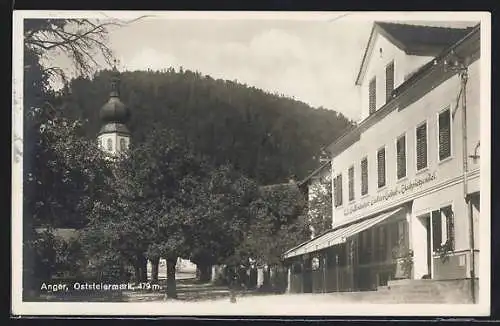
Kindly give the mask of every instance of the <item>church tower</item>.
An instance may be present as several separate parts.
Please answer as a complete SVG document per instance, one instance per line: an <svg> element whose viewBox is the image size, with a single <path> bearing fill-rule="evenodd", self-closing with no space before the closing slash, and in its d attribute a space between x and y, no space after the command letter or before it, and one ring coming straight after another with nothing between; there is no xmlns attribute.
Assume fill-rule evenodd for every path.
<svg viewBox="0 0 500 326"><path fill-rule="evenodd" d="M106 104L104 104L100 111L100 119L102 123L102 127L98 134L98 143L100 148L106 153L113 157L122 152L128 149L130 138L130 132L127 127L126 124L130 117L130 113L128 109L121 101L119 97L120 75L115 65L112 72L111 87L109 98Z"/></svg>

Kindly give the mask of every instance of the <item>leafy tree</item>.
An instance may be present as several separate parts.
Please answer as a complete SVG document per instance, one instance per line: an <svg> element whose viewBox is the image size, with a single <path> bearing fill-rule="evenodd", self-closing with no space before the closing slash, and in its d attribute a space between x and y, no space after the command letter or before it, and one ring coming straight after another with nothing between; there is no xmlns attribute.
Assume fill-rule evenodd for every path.
<svg viewBox="0 0 500 326"><path fill-rule="evenodd" d="M71 48L71 55L77 59L82 67L91 67L83 59L93 47L89 42L91 38L97 38L105 34L105 29L98 28L90 34L85 32L85 26L89 26L90 22L75 20L28 19L24 21L24 68L23 103L15 102L21 109L24 118L23 135L15 134L15 151L17 159L23 158L23 290L29 290L35 287L39 279L48 279L53 276L55 271L74 262L60 263L61 259L66 259L60 243L46 233L40 233L34 229L42 227L50 232L53 228L64 227L79 227L85 223L87 212L94 197L99 196L101 189L100 184L106 171L106 166L93 141L83 137L81 121L74 120L64 116L64 92L58 94L51 89L50 80L60 69L56 67L48 67L45 59L53 54L52 50L68 54ZM63 42L58 42L51 36L60 35L67 35L72 32L74 38L68 38ZM64 28L75 24L80 27L68 33ZM104 42L99 50L107 53Z"/></svg>
<svg viewBox="0 0 500 326"><path fill-rule="evenodd" d="M258 187L254 181L242 175L228 164L212 170L207 179L191 194L194 201L189 210L193 222L189 237L190 257L191 261L197 264L200 272L200 281L208 281L210 274L210 267L215 264L232 264L235 253L235 248L244 240L245 232L252 221L251 206L258 196Z"/></svg>
<svg viewBox="0 0 500 326"><path fill-rule="evenodd" d="M256 261L257 266L270 265L277 265L281 264L281 254L290 248L310 238L309 226L305 212L306 203L302 194L298 188L293 182L289 184L284 184L262 187L260 193L260 199L252 203L253 218L244 240L238 248L238 252L244 257L251 258Z"/></svg>
<svg viewBox="0 0 500 326"><path fill-rule="evenodd" d="M318 235L331 228L332 218L332 196L331 177L328 173L312 181L309 186L309 192L308 215L314 236Z"/></svg>
<svg viewBox="0 0 500 326"><path fill-rule="evenodd" d="M167 293L169 297L175 297L175 266L178 257L185 257L189 256L187 238L190 233L190 216L185 209L192 203L189 194L194 192L200 180L206 172L202 161L191 153L187 147L170 131L160 128L152 130L146 141L139 144L132 143L127 155L115 163L114 176L111 180L112 188L106 201L96 202L92 219L86 231L87 243L91 251L97 253L107 248L111 248L115 250L135 267L137 281L146 280L146 257L157 263L161 256L167 259Z"/></svg>

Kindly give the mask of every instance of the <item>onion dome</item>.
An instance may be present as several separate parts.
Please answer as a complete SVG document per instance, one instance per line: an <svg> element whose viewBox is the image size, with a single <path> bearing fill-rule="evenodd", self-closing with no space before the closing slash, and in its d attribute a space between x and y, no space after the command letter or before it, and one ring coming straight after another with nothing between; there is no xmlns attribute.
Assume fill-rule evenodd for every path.
<svg viewBox="0 0 500 326"><path fill-rule="evenodd" d="M130 116L130 113L127 107L122 102L119 97L119 84L120 82L119 73L115 66L113 70L113 75L111 81L111 89L110 96L107 102L101 109L100 114L100 118L103 123L118 123L125 124L128 120Z"/></svg>
<svg viewBox="0 0 500 326"><path fill-rule="evenodd" d="M130 134L125 124L128 120L130 116L130 111L120 99L119 96L119 84L120 82L119 73L115 66L113 69L111 81L111 89L108 101L102 107L100 111L100 119L103 124L99 134L106 133L115 133Z"/></svg>

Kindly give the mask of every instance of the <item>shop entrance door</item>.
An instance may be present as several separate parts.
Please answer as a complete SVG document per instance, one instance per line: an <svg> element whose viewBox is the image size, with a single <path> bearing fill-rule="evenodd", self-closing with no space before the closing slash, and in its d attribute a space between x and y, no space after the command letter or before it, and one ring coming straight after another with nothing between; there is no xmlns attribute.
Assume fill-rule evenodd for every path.
<svg viewBox="0 0 500 326"><path fill-rule="evenodd" d="M432 278L432 231L431 214L427 213L416 217L420 223L418 223L419 235L414 241L413 247L415 252L419 251L418 252L418 257L418 262L419 266L413 266L418 268L418 278Z"/></svg>
<svg viewBox="0 0 500 326"><path fill-rule="evenodd" d="M426 214L424 218L424 223L426 231L426 242L427 272L428 278L432 278L432 227L430 214Z"/></svg>

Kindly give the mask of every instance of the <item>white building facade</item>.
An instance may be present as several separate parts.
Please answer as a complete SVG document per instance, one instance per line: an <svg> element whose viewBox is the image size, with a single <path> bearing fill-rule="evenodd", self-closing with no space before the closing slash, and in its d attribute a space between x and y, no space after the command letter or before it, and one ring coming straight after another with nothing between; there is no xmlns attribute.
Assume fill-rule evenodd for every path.
<svg viewBox="0 0 500 326"><path fill-rule="evenodd" d="M298 272L301 292L373 290L395 279L469 280L478 278L478 240L480 177L479 163L480 129L480 27L458 29L385 23L375 23L356 81L362 95L361 120L356 127L329 146L332 159L331 169L333 202L332 221L333 228L328 232L285 253L284 257ZM310 259L318 256L323 264L315 271L309 267Z"/></svg>

